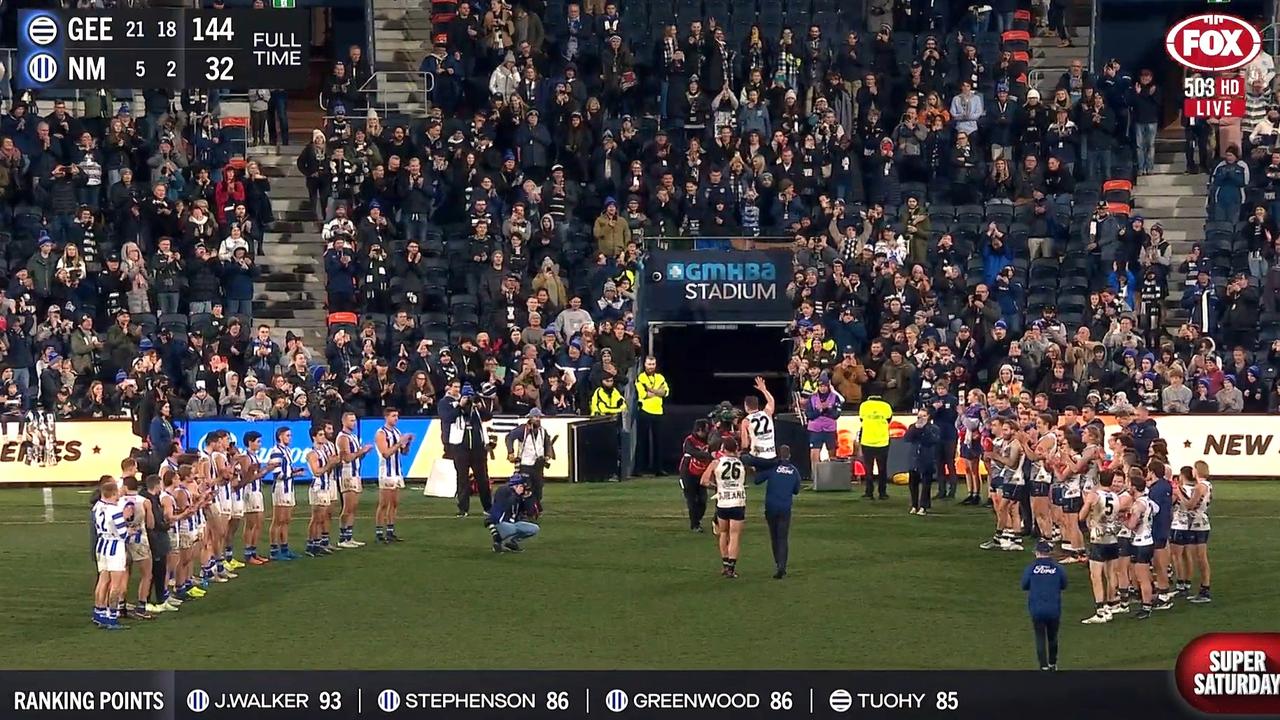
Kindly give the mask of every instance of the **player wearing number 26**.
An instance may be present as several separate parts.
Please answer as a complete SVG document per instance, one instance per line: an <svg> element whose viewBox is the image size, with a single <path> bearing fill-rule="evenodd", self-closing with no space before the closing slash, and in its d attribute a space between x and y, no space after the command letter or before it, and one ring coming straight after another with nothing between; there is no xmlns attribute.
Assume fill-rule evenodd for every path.
<svg viewBox="0 0 1280 720"><path fill-rule="evenodd" d="M722 563L722 577L730 579L737 578L736 568L743 524L745 520L746 498L745 468L739 454L739 443L737 438L730 436L723 438L719 457L706 468L701 479L702 486L709 486L714 484L717 490L717 506L715 520Z"/></svg>

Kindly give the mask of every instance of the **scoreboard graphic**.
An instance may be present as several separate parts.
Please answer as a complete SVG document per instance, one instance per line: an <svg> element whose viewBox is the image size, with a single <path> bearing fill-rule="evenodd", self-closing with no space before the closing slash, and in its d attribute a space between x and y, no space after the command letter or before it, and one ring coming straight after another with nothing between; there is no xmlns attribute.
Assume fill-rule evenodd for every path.
<svg viewBox="0 0 1280 720"><path fill-rule="evenodd" d="M168 89L265 86L281 89L303 88L307 84L310 49L310 20L308 11L291 9L255 10L250 9L196 10L180 9L59 11L39 9L19 11L17 61L14 71L19 89L163 87Z"/></svg>

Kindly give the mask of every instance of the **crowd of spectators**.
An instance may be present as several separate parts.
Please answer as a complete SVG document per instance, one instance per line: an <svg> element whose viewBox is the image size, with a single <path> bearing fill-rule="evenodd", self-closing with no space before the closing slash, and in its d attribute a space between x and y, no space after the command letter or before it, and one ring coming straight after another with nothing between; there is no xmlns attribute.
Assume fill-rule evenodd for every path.
<svg viewBox="0 0 1280 720"><path fill-rule="evenodd" d="M254 287L266 229L273 220L269 182L255 161L244 162L235 131L222 128L220 96L198 90L141 92L141 112L135 117L134 97L103 90L83 94L74 114L66 99L19 92L7 98L0 122L0 237L4 241L0 269L0 348L6 411L14 414L37 406L65 417L105 417L136 410L125 381L139 365L142 346L173 348L175 357L187 348L224 342L227 327L252 327ZM173 386L195 390L182 380ZM183 377L175 363L173 378Z"/></svg>
<svg viewBox="0 0 1280 720"><path fill-rule="evenodd" d="M827 0L679 9L656 3L451 3L432 3L439 33L421 68L434 77L426 119L383 117L362 107L371 72L358 47L332 69L322 96L329 116L297 156L326 245L323 261L331 329L326 347L313 352L294 336L281 349L232 296L237 262L249 265L271 215L266 179L229 170L215 112L162 112L153 93L137 124L124 112L99 124L109 149L124 135L136 152L102 152L97 194L31 159L54 155L35 122L26 135L21 102L5 119L1 154L20 159L11 173L10 257L33 259L9 264L8 364L19 393L61 409L50 367L72 380L70 398L99 379L119 407L128 388L179 416L305 417L346 408L373 414L388 406L429 415L449 380L462 379L498 411L556 414L617 412L643 347L634 327L637 274L645 248L716 236L794 247L795 354L788 368L797 398L812 393L827 373L850 407L873 393L908 411L946 380L953 395L975 388L1046 407L1146 405L1158 411L1267 409L1278 351L1253 346L1275 227L1268 217L1211 237L1185 258L1128 206L1130 181L1152 171L1152 113L1158 121L1164 97L1148 72L1130 73L1113 61L1092 72L1076 62L1044 97L1028 84L1028 31L1035 21L1025 8L897 3L875 32L862 33L867 18ZM181 272L147 272L148 291L114 295L98 277L138 277L135 257L179 263ZM91 245L50 197L69 198L107 221ZM118 311L193 311L187 338L158 320L154 330ZM285 118L270 117L272 94L258 90L249 142L266 142ZM56 290L68 254L82 256L95 292ZM86 314L105 336L89 362L71 341ZM1165 332L1166 298L1180 296L1190 318L1171 336ZM1214 169L1214 218L1219 217L1219 172L1234 167L1229 146ZM50 309L72 316L40 340ZM51 266L45 290L31 277ZM1279 120L1264 112L1252 132ZM1261 261L1237 249L1263 247Z"/></svg>
<svg viewBox="0 0 1280 720"><path fill-rule="evenodd" d="M898 410L909 410L945 375L952 393L978 387L1060 409L1091 403L1104 410L1130 402L1172 412L1208 405L1181 401L1180 383L1227 410L1236 407L1222 383L1267 382L1270 358L1253 346L1263 279L1234 276L1246 261L1234 243L1200 245L1176 258L1160 224L1149 225L1130 208L1132 181L1154 172L1154 145L1165 102L1150 70L1133 72L1112 61L1093 71L1075 61L1045 96L1028 85L1029 34L1038 19L1015 3L990 8L898 1L875 32L862 33L867 18L820 0L754 6L712 2L676 17L658 3L433 3L439 34L421 69L433 76L433 110L421 126L349 116L348 97L331 93L333 121L300 157L326 224L329 306L362 313L377 340L350 354L382 345L392 366L409 364L422 348L390 341L389 314L403 311L431 355L445 345L476 347L506 372L497 390L506 402L522 356L543 380L582 382L562 361L571 352L598 366L580 331L560 323L561 309L573 304L597 323L623 313L622 334L628 338L637 261L646 247L708 237L748 238L758 246L786 242L795 248L796 352L789 368L797 398L806 397L827 371L851 407L867 394L882 394ZM1170 335L1167 314L1179 301L1189 320ZM1245 346L1247 365L1227 364L1237 345ZM1055 32L1062 23L1061 6L1049 9ZM463 371L465 378L492 383L491 375ZM1224 381L1206 366L1235 371ZM593 387L609 372L586 376Z"/></svg>

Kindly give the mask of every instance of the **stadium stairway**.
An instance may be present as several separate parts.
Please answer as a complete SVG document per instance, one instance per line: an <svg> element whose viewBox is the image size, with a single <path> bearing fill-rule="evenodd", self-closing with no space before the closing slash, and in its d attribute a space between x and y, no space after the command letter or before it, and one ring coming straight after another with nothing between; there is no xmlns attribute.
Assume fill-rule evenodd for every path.
<svg viewBox="0 0 1280 720"><path fill-rule="evenodd" d="M294 164L302 147L293 144L278 147L268 146L250 149L250 157L258 162L272 183L271 197L276 219L265 238L264 257L258 259L262 275L256 284L254 305L255 323L271 326L276 340L282 344L286 331L302 335L313 350L323 352L325 337L325 298L322 260L324 244L320 234L320 223L315 221L304 179Z"/></svg>
<svg viewBox="0 0 1280 720"><path fill-rule="evenodd" d="M1090 28L1088 22L1088 9L1083 12L1069 12L1067 29L1071 35L1073 46L1066 48L1058 47L1059 40L1056 34L1051 36L1033 36L1031 40L1031 65L1034 85L1041 93L1042 101L1046 103L1052 98L1054 89L1061 75L1066 72L1072 61L1078 59L1084 61L1087 68L1090 37ZM1077 17L1080 24L1070 24Z"/></svg>
<svg viewBox="0 0 1280 720"><path fill-rule="evenodd" d="M377 105L398 114L413 117L424 116L428 101L419 79L402 73L417 73L422 60L432 47L431 38L432 25L428 3L421 0L372 0L375 31L375 72L382 73L377 82Z"/></svg>
<svg viewBox="0 0 1280 720"><path fill-rule="evenodd" d="M1173 257L1169 286L1175 290L1166 301L1166 327L1173 331L1186 320L1187 314L1179 305L1186 276L1177 269L1193 245L1203 239L1207 200L1206 176L1202 174L1192 175L1185 174L1185 160L1182 153L1182 133L1179 125L1163 131L1157 137L1154 174L1137 178L1133 194L1133 213L1143 215L1147 229L1157 223L1163 226L1166 239L1170 241Z"/></svg>

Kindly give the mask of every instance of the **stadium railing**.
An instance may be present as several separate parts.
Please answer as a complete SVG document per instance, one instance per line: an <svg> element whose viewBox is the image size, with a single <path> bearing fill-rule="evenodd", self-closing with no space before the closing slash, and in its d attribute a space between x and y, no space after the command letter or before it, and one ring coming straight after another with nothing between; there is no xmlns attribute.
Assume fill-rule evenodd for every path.
<svg viewBox="0 0 1280 720"><path fill-rule="evenodd" d="M673 236L656 236L644 238L643 250L731 250L784 249L794 244L794 237L777 235L753 236L724 236L703 235L695 237Z"/></svg>

